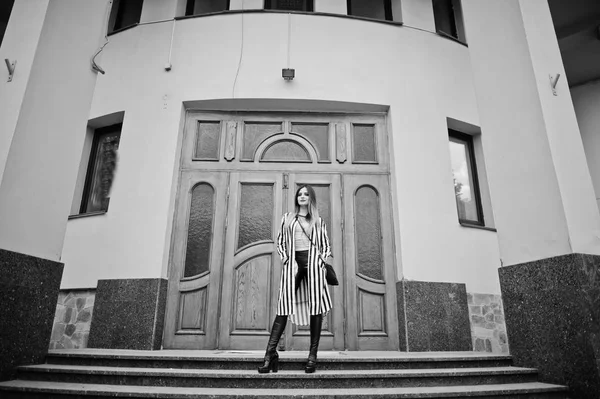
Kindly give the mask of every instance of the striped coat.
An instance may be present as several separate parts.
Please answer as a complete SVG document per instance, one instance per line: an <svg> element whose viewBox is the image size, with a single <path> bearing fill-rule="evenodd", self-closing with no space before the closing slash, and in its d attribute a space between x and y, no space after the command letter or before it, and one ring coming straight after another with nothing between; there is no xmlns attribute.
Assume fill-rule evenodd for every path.
<svg viewBox="0 0 600 399"><path fill-rule="evenodd" d="M332 302L325 276L325 266L322 259L327 259L331 253L330 246L325 223L320 218L309 233L312 244L309 253L307 278L303 279L297 291L295 285L295 278L298 268L295 258L294 229L302 229L293 213L286 213L282 218L280 229L277 241L277 249L282 261L282 272L280 280L279 295L277 310L277 315L289 315L292 322L299 325L309 325L310 315L325 314L332 308ZM288 228L285 227L287 218L293 218Z"/></svg>

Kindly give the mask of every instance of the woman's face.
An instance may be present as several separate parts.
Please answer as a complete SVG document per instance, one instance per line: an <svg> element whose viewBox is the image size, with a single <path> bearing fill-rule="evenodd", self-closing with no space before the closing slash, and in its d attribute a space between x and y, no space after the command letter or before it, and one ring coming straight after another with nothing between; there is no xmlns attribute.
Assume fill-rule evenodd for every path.
<svg viewBox="0 0 600 399"><path fill-rule="evenodd" d="M297 202L299 206L308 206L309 202L309 195L308 191L306 187L304 187L298 192L297 197Z"/></svg>

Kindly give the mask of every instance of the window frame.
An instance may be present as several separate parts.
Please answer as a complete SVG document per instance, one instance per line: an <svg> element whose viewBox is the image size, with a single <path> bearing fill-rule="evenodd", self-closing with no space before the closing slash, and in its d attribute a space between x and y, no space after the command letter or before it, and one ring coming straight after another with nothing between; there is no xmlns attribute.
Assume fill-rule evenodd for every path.
<svg viewBox="0 0 600 399"><path fill-rule="evenodd" d="M392 5L392 1L390 0L380 0L384 2L383 3L385 17L385 21L393 21ZM367 18L373 20L381 20L374 18L361 16L352 14L352 0L347 0L347 15L350 16L361 18Z"/></svg>
<svg viewBox="0 0 600 399"><path fill-rule="evenodd" d="M457 212L459 223L462 225L477 226L485 227L485 221L478 173L473 140L473 136L450 128L448 130L448 138L450 143L452 139L464 143L467 150L468 166L469 172L473 182L472 193L475 203L477 215L477 220L465 219L460 217L457 206ZM458 201L458 199L455 194L455 201ZM454 171L452 168L452 172L454 175Z"/></svg>
<svg viewBox="0 0 600 399"><path fill-rule="evenodd" d="M288 12L314 12L314 0L305 0L306 2L306 9L304 10L283 10L276 8L272 8L273 6L273 2L278 1L276 0L264 0L263 9L266 10L276 10Z"/></svg>
<svg viewBox="0 0 600 399"><path fill-rule="evenodd" d="M136 22L127 25L119 26L118 25L122 24L122 21L124 13L124 5L127 0L113 0L113 3L111 7L107 32L109 35L113 33L118 32L130 28L139 24L141 20L141 16L143 11L144 0L140 0L139 15L135 18Z"/></svg>
<svg viewBox="0 0 600 399"><path fill-rule="evenodd" d="M185 13L184 16L194 16L205 15L214 13L219 12L228 11L230 10L231 0L226 0L226 5L224 10L217 11L208 13L204 13L196 14L194 12L195 0L187 0L185 9Z"/></svg>
<svg viewBox="0 0 600 399"><path fill-rule="evenodd" d="M436 33L452 40L458 41L459 43L466 44L466 36L464 30L464 25L461 0L436 0L432 0L432 6L434 14L434 21ZM447 16L452 19L451 20L452 27L456 34L455 36L452 32L446 32L445 30L441 30L438 26L437 19L438 21L438 13L436 13L436 9L435 4L436 2L444 1L448 2L452 11L451 15Z"/></svg>
<svg viewBox="0 0 600 399"><path fill-rule="evenodd" d="M91 195L94 182L94 178L96 174L96 166L98 154L98 148L101 138L107 135L117 133L119 144L120 146L120 141L122 130L122 123L118 123L116 124L96 129L93 134L93 139L87 166L83 193L79 210L79 215L84 215L102 213L106 213L108 210L110 200L106 205L106 209L94 210L91 211L87 209L89 200Z"/></svg>

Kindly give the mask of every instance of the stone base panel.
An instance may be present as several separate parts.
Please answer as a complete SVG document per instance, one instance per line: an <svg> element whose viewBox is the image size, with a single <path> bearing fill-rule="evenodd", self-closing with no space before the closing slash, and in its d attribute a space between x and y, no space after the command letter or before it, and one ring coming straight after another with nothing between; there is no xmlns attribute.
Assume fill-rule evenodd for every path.
<svg viewBox="0 0 600 399"><path fill-rule="evenodd" d="M584 399L598 399L600 390L600 256L576 253L499 268L499 274L507 327L510 337L511 355L516 366L537 368L541 381L569 386L573 398Z"/></svg>
<svg viewBox="0 0 600 399"><path fill-rule="evenodd" d="M503 354L509 354L509 347L501 295L477 293L468 293L467 295L469 310L469 314L474 351Z"/></svg>
<svg viewBox="0 0 600 399"><path fill-rule="evenodd" d="M0 320L2 325L0 329L0 381L13 378L15 374L17 366L24 364L42 363L47 353L53 318L63 270L62 263L10 251L0 249Z"/></svg>
<svg viewBox="0 0 600 399"><path fill-rule="evenodd" d="M78 289L74 290L60 290L49 347L51 349L80 349L87 348L96 295L96 289ZM509 348L501 295L478 293L467 293L467 298L472 346L474 351L492 353L509 354ZM413 322L410 327L415 327ZM399 330L405 332L404 328ZM400 349L406 351L405 347Z"/></svg>
<svg viewBox="0 0 600 399"><path fill-rule="evenodd" d="M87 348L90 328L95 298L96 289L61 290L59 294L50 342L49 349L74 349Z"/></svg>
<svg viewBox="0 0 600 399"><path fill-rule="evenodd" d="M473 351L466 287L465 284L401 280L397 285L400 339L405 341L403 346L401 342L401 351L417 352L438 351Z"/></svg>
<svg viewBox="0 0 600 399"><path fill-rule="evenodd" d="M145 350L161 350L167 292L167 279L115 279L113 280L99 280L94 300L94 315L90 326L87 346L91 348Z"/></svg>

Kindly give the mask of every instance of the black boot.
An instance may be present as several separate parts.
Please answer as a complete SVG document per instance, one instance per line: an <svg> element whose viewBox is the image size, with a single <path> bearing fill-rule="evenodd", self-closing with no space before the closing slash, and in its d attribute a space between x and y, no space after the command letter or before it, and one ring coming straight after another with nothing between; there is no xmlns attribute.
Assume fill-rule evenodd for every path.
<svg viewBox="0 0 600 399"><path fill-rule="evenodd" d="M287 322L288 316L277 315L275 319L272 328L270 337L268 342L263 365L258 368L258 373L267 373L271 370L274 372L278 372L278 362L279 358L278 354L276 350L279 340L285 329Z"/></svg>
<svg viewBox="0 0 600 399"><path fill-rule="evenodd" d="M317 365L317 356L318 348L320 340L322 325L323 316L321 314L317 315L310 315L310 344L308 360L305 367L305 373L314 373L316 369Z"/></svg>

